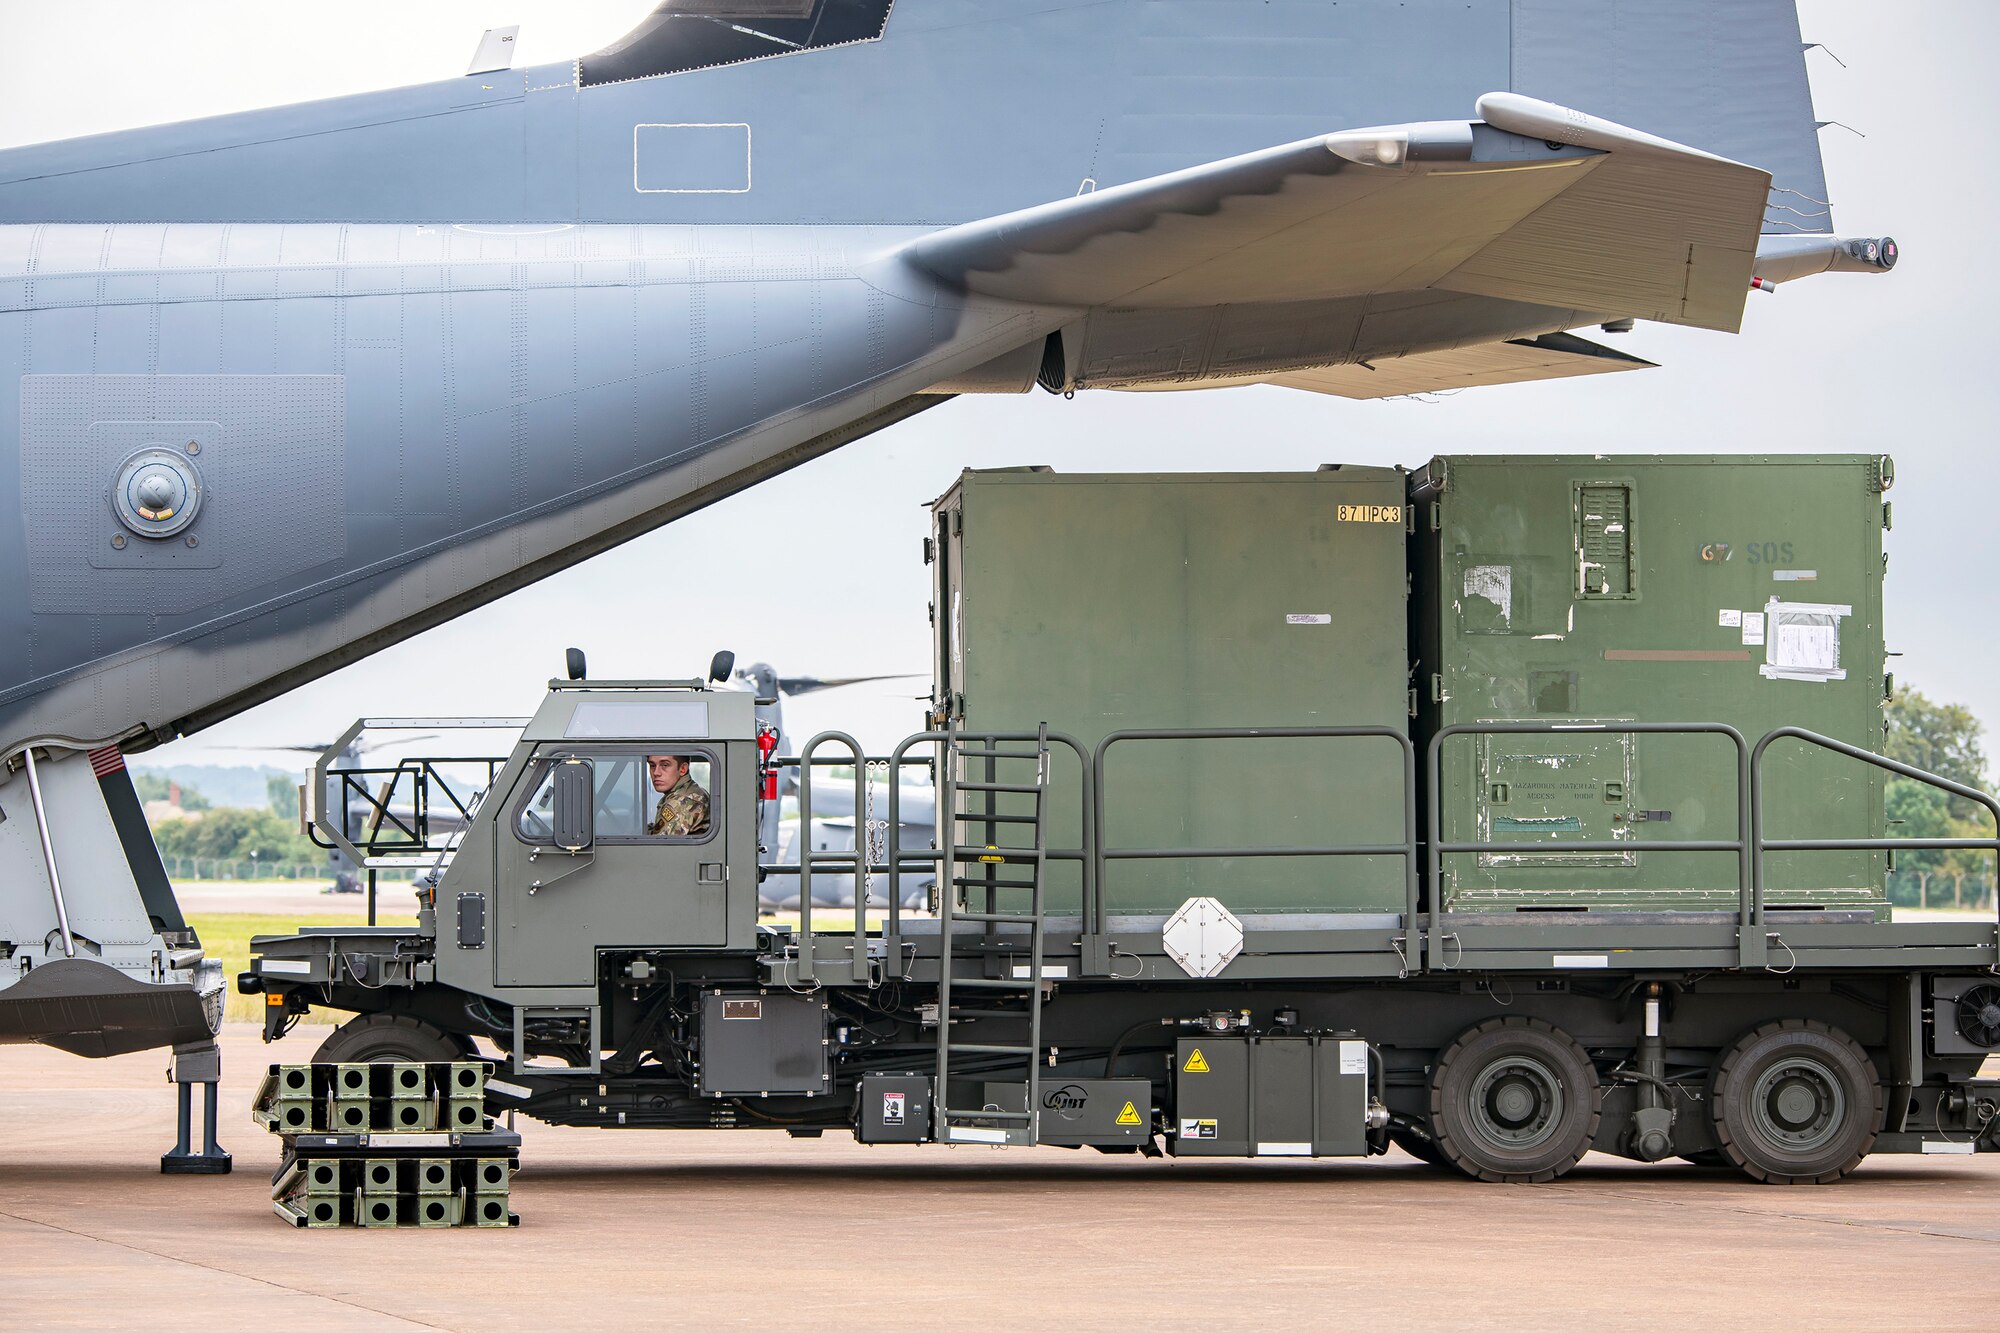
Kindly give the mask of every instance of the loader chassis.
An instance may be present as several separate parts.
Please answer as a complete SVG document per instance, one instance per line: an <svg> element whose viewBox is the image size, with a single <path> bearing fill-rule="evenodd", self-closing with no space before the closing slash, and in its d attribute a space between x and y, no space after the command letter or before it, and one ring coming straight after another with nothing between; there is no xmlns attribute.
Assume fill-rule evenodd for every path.
<svg viewBox="0 0 2000 1333"><path fill-rule="evenodd" d="M868 868L876 895L854 928L758 924L750 831L770 760L755 738L750 696L698 687L557 682L441 877L421 888L417 928L323 928L259 940L241 987L265 994L268 1037L314 1006L436 1034L451 1050L482 1041L502 1053L489 1102L562 1125L781 1129L802 1137L843 1129L872 1142L1043 1142L1121 1151L1308 1156L1383 1152L1391 1142L1489 1179L1548 1179L1589 1149L1649 1160L1730 1161L1716 1102L1720 1066L1756 1032L1777 1032L1779 1074L1738 1087L1730 1111L1740 1118L1749 1091L1796 1116L1757 1112L1767 1151L1738 1164L1769 1179L1835 1179L1868 1152L1993 1151L2000 1081L1980 1078L1979 1004L2000 1006L1991 922L1881 923L1870 910L1753 907L1758 959L1746 965L1745 915L1736 911L1466 914L1245 913L1239 949L1215 977L1197 978L1176 962L1165 918L1084 911L991 922L909 914L884 889L889 869L951 858L978 878L997 841L908 849L892 831ZM629 742L565 737L578 700L645 705L667 691L707 704L707 735L644 741L654 751L699 745L714 757L716 831L699 844L525 851L494 845L519 827L520 800L561 756L628 753ZM514 984L500 948L522 903L562 902L577 940L607 930L534 987ZM703 920L704 873L723 900L718 945L686 949L631 905L683 896L657 914L662 923ZM952 751L1034 743L945 732L922 736L898 758L969 769ZM1023 1033L1035 1011L1036 1122L1020 1121ZM1847 1044L1861 1052L1868 1076L1842 1085L1838 1057ZM1101 869L1104 847L1043 849L1049 865L1074 852ZM942 1017L950 1062L942 1098L936 1081ZM1458 1087L1457 1140L1439 1141L1455 1110L1439 1098ZM1026 976L1037 930L1043 944L1038 981Z"/></svg>

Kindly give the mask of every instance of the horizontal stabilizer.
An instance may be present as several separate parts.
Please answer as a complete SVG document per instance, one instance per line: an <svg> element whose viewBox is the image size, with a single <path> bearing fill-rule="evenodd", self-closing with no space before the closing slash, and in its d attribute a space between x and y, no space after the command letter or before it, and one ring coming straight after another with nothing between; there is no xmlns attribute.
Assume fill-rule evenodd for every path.
<svg viewBox="0 0 2000 1333"><path fill-rule="evenodd" d="M1545 380L1655 367L1654 363L1566 333L1554 333L1533 339L1496 342L1369 363L1360 363L1293 372L1270 378L1268 383L1356 399L1374 399L1463 388Z"/></svg>
<svg viewBox="0 0 2000 1333"><path fill-rule="evenodd" d="M1485 122L1430 122L1334 133L935 232L905 245L903 257L944 281L971 292L1023 302L1076 307L1164 308L1321 299L1435 288L1615 317L1628 316L1734 330L1740 321L1770 177L1765 172L1572 111L1511 94L1490 94L1479 102Z"/></svg>

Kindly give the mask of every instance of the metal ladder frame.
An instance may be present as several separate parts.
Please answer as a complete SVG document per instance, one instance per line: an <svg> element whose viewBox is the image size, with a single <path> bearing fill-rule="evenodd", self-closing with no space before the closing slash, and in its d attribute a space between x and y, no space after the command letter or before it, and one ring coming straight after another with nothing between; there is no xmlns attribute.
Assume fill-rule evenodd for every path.
<svg viewBox="0 0 2000 1333"><path fill-rule="evenodd" d="M1050 773L1047 723L1038 728L1033 752L1000 749L997 738L982 738L985 745L967 748L954 722L947 733L941 785L939 918L940 934L937 1056L933 1105L933 1135L939 1142L983 1142L1035 1145L1043 1054L1042 1029L1047 843L1045 809ZM953 1052L971 1055L1019 1055L1026 1063L1023 1110L956 1108L948 1103ZM1027 1044L952 1043L953 992L956 987L1026 995ZM1027 977L1003 976L954 977L954 963L959 957L952 926L960 918L986 924L981 953L990 963L1001 956L999 925L1020 921L1028 925ZM1033 847L1001 847L996 831L1002 824L1033 824ZM1028 760L1036 764L1034 784L999 782L998 767L1003 762ZM997 797L1010 794L1034 796L1032 815L999 813ZM1027 889L1030 899L1026 913L1000 911L1001 891ZM975 848L960 847L959 824L985 825L986 836ZM961 759L985 761L985 781L962 780L958 773ZM985 811L958 812L960 790L984 793ZM959 889L986 890L981 910L958 908ZM1001 879L998 872L1012 864L1030 868L1029 881ZM961 866L982 865L982 879L961 873ZM988 1128L969 1121L999 1122L1012 1128Z"/></svg>

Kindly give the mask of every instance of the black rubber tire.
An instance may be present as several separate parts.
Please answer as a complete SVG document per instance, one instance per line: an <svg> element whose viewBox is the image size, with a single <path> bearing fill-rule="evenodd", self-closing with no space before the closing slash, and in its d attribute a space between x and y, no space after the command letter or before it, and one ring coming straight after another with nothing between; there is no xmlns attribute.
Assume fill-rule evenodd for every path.
<svg viewBox="0 0 2000 1333"><path fill-rule="evenodd" d="M1468 1030L1438 1056L1431 1087L1430 1126L1443 1159L1469 1176L1492 1182L1528 1183L1550 1180L1569 1171L1593 1145L1601 1117L1601 1091L1597 1073L1587 1054L1570 1036L1542 1020L1519 1017L1490 1019ZM1521 1113L1520 1121L1508 1121L1509 1112Z"/></svg>
<svg viewBox="0 0 2000 1333"><path fill-rule="evenodd" d="M1885 1105L1877 1068L1862 1047L1842 1030L1817 1021L1789 1019L1760 1026L1744 1035L1720 1056L1711 1075L1708 1099L1713 1130L1721 1152L1733 1164L1760 1182L1785 1185L1830 1183L1853 1171L1872 1149L1884 1121ZM1792 1099L1789 1107L1778 1104L1785 1097Z"/></svg>
<svg viewBox="0 0 2000 1333"><path fill-rule="evenodd" d="M400 1061L459 1061L476 1057L469 1043L420 1020L400 1015L369 1014L359 1016L337 1027L321 1044L313 1056L313 1063Z"/></svg>

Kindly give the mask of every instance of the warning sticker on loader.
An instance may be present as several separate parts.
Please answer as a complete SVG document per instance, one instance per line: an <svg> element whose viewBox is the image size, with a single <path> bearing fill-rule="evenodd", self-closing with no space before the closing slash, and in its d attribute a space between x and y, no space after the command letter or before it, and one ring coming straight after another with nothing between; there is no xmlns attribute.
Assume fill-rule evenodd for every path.
<svg viewBox="0 0 2000 1333"><path fill-rule="evenodd" d="M1140 1125L1142 1121L1133 1101L1128 1100L1115 1119L1115 1123L1122 1126L1127 1125Z"/></svg>
<svg viewBox="0 0 2000 1333"><path fill-rule="evenodd" d="M1181 1068L1181 1073L1210 1073L1210 1068L1200 1048L1193 1048Z"/></svg>
<svg viewBox="0 0 2000 1333"><path fill-rule="evenodd" d="M1183 1139L1206 1139L1213 1140L1218 1138L1218 1121L1214 1119L1202 1119L1184 1118L1179 1121L1179 1137Z"/></svg>
<svg viewBox="0 0 2000 1333"><path fill-rule="evenodd" d="M906 1123L906 1093L884 1093L881 1118L884 1125L900 1126Z"/></svg>

